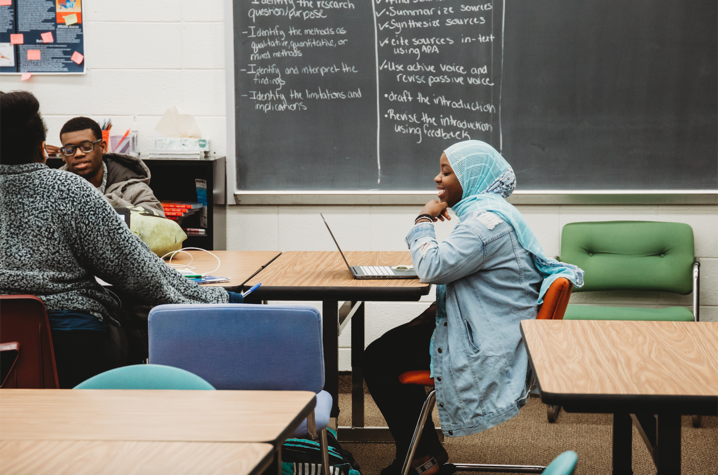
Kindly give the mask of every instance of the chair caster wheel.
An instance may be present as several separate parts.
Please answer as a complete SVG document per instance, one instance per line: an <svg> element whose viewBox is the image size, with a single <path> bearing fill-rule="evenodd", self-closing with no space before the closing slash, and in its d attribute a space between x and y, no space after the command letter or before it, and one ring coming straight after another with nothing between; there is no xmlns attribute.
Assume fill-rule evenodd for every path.
<svg viewBox="0 0 718 475"><path fill-rule="evenodd" d="M561 406L557 405L547 405L547 418L549 423L554 423L556 420L558 416L561 409Z"/></svg>
<svg viewBox="0 0 718 475"><path fill-rule="evenodd" d="M692 417L691 415L692 426L695 428L699 428L701 425L701 416L699 415L693 415Z"/></svg>

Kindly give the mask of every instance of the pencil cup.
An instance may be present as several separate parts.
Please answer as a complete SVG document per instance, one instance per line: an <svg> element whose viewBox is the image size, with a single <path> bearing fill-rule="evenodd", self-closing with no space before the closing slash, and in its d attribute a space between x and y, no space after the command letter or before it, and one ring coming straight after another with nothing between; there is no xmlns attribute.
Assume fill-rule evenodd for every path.
<svg viewBox="0 0 718 475"><path fill-rule="evenodd" d="M115 135L111 135L110 139L113 152L118 153L128 153L130 144L130 140L129 136Z"/></svg>
<svg viewBox="0 0 718 475"><path fill-rule="evenodd" d="M112 149L110 139L110 131L108 130L102 130L102 140L106 142L107 146L107 153L112 152Z"/></svg>

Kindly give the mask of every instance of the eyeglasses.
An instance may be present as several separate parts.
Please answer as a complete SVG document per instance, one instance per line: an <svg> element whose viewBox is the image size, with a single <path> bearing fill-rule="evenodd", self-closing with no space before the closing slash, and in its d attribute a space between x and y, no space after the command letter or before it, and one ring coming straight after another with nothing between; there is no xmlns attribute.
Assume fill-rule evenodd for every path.
<svg viewBox="0 0 718 475"><path fill-rule="evenodd" d="M103 139L99 139L93 142L89 141L82 142L82 143L78 145L69 145L65 146L60 149L63 155L68 156L74 156L78 148L84 153L88 153L93 151L95 147L95 144L100 143Z"/></svg>

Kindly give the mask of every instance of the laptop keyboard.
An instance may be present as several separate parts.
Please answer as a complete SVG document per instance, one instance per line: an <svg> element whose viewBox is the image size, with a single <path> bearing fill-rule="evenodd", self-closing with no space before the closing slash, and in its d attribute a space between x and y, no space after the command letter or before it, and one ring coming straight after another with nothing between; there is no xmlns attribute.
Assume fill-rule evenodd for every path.
<svg viewBox="0 0 718 475"><path fill-rule="evenodd" d="M394 274L390 266L359 266L365 275L394 275Z"/></svg>

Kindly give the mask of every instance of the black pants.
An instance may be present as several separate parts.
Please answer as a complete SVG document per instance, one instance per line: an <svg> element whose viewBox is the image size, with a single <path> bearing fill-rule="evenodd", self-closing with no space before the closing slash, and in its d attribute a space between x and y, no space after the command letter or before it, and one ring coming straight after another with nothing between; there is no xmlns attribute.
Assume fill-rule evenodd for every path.
<svg viewBox="0 0 718 475"><path fill-rule="evenodd" d="M386 420L396 443L396 458L401 460L405 458L422 408L427 396L424 386L400 384L399 375L407 371L428 370L430 366L429 344L435 327L435 309L433 305L423 314L411 322L393 329L368 346L363 357L363 370L368 389ZM433 423L429 415L414 457L416 458L431 454L435 456L441 445Z"/></svg>
<svg viewBox="0 0 718 475"><path fill-rule="evenodd" d="M63 331L55 330L51 331L60 387L64 389L70 389L89 378L108 370L123 366L127 358L127 343L122 329L110 326L107 332L91 331Z"/></svg>

